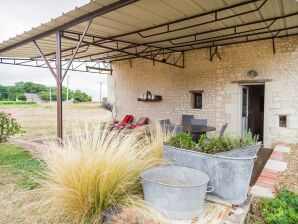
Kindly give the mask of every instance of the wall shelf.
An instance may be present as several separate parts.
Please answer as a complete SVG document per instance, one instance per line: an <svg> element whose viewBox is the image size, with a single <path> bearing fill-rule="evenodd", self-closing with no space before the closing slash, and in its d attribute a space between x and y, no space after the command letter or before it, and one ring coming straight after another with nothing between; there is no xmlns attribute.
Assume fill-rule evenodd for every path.
<svg viewBox="0 0 298 224"><path fill-rule="evenodd" d="M158 102L162 100L162 96L157 95L156 94L155 99L144 99L138 98L137 101L148 102Z"/></svg>

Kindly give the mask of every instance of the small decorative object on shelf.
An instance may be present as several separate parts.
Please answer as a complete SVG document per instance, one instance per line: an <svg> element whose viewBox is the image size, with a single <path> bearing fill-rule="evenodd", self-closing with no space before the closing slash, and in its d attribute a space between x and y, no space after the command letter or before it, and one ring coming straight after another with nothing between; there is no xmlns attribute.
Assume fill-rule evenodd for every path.
<svg viewBox="0 0 298 224"><path fill-rule="evenodd" d="M158 95L154 95L150 93L152 92L148 91L147 90L146 94L142 95L137 99L138 101L151 102L161 101L162 100L162 96Z"/></svg>

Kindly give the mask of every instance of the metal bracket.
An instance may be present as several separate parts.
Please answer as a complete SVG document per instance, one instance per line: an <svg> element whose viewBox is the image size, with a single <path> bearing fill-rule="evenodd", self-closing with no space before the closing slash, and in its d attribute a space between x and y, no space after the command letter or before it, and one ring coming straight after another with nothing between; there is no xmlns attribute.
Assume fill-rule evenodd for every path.
<svg viewBox="0 0 298 224"><path fill-rule="evenodd" d="M214 52L212 52L212 47L209 48L209 52L210 56L209 60L212 61L213 61L214 56L216 55L219 59L220 61L222 59L218 52L218 46L216 46L214 50Z"/></svg>

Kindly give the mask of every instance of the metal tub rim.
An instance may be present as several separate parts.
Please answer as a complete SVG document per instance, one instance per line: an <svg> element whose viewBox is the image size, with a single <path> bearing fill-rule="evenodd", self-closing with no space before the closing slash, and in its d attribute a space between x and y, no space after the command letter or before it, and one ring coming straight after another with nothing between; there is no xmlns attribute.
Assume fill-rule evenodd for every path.
<svg viewBox="0 0 298 224"><path fill-rule="evenodd" d="M160 168L161 166L157 167L153 167L148 169L144 171L140 174L141 179L155 184L166 186L181 188L183 187L184 188L193 188L207 184L210 180L209 176L204 173L205 172L199 171L200 172L206 175L208 179L208 181L206 183L189 185L182 185L168 184L155 181L154 181L151 179L144 177L145 174L151 170L155 168ZM197 171L199 170L197 170L193 168L185 167L183 168L191 169ZM169 165L168 167L170 167ZM175 167L177 167L176 165ZM182 165L181 167L183 167Z"/></svg>
<svg viewBox="0 0 298 224"><path fill-rule="evenodd" d="M257 155L246 157L233 157L220 155L204 153L205 152L194 151L181 148L174 147L164 142L164 146L165 145L169 147L177 150L181 150L187 152L196 154L200 154L209 156L217 158L229 159L232 160L247 160L256 159L257 157ZM258 144L246 147L234 149L233 150L243 149L247 148L261 144L262 143L256 143Z"/></svg>

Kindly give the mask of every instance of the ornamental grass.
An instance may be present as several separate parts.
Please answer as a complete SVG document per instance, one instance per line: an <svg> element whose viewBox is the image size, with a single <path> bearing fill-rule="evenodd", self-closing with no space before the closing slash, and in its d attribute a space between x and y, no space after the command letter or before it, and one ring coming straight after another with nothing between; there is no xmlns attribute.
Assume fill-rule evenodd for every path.
<svg viewBox="0 0 298 224"><path fill-rule="evenodd" d="M104 130L94 127L86 127L84 131L76 130L70 137L65 139L63 143L52 142L48 144L43 154L43 158L47 168L43 179L41 182L41 188L36 191L43 199L36 204L39 210L58 222L77 223L102 223L110 216L126 208L131 208L147 216L151 216L157 219L161 220L159 215L155 213L147 206L143 199L140 177L140 173L149 168L160 165L164 163L161 159L162 146L165 136L161 136L163 133L158 129L153 132L147 128L141 128L129 132L104 129Z"/></svg>

